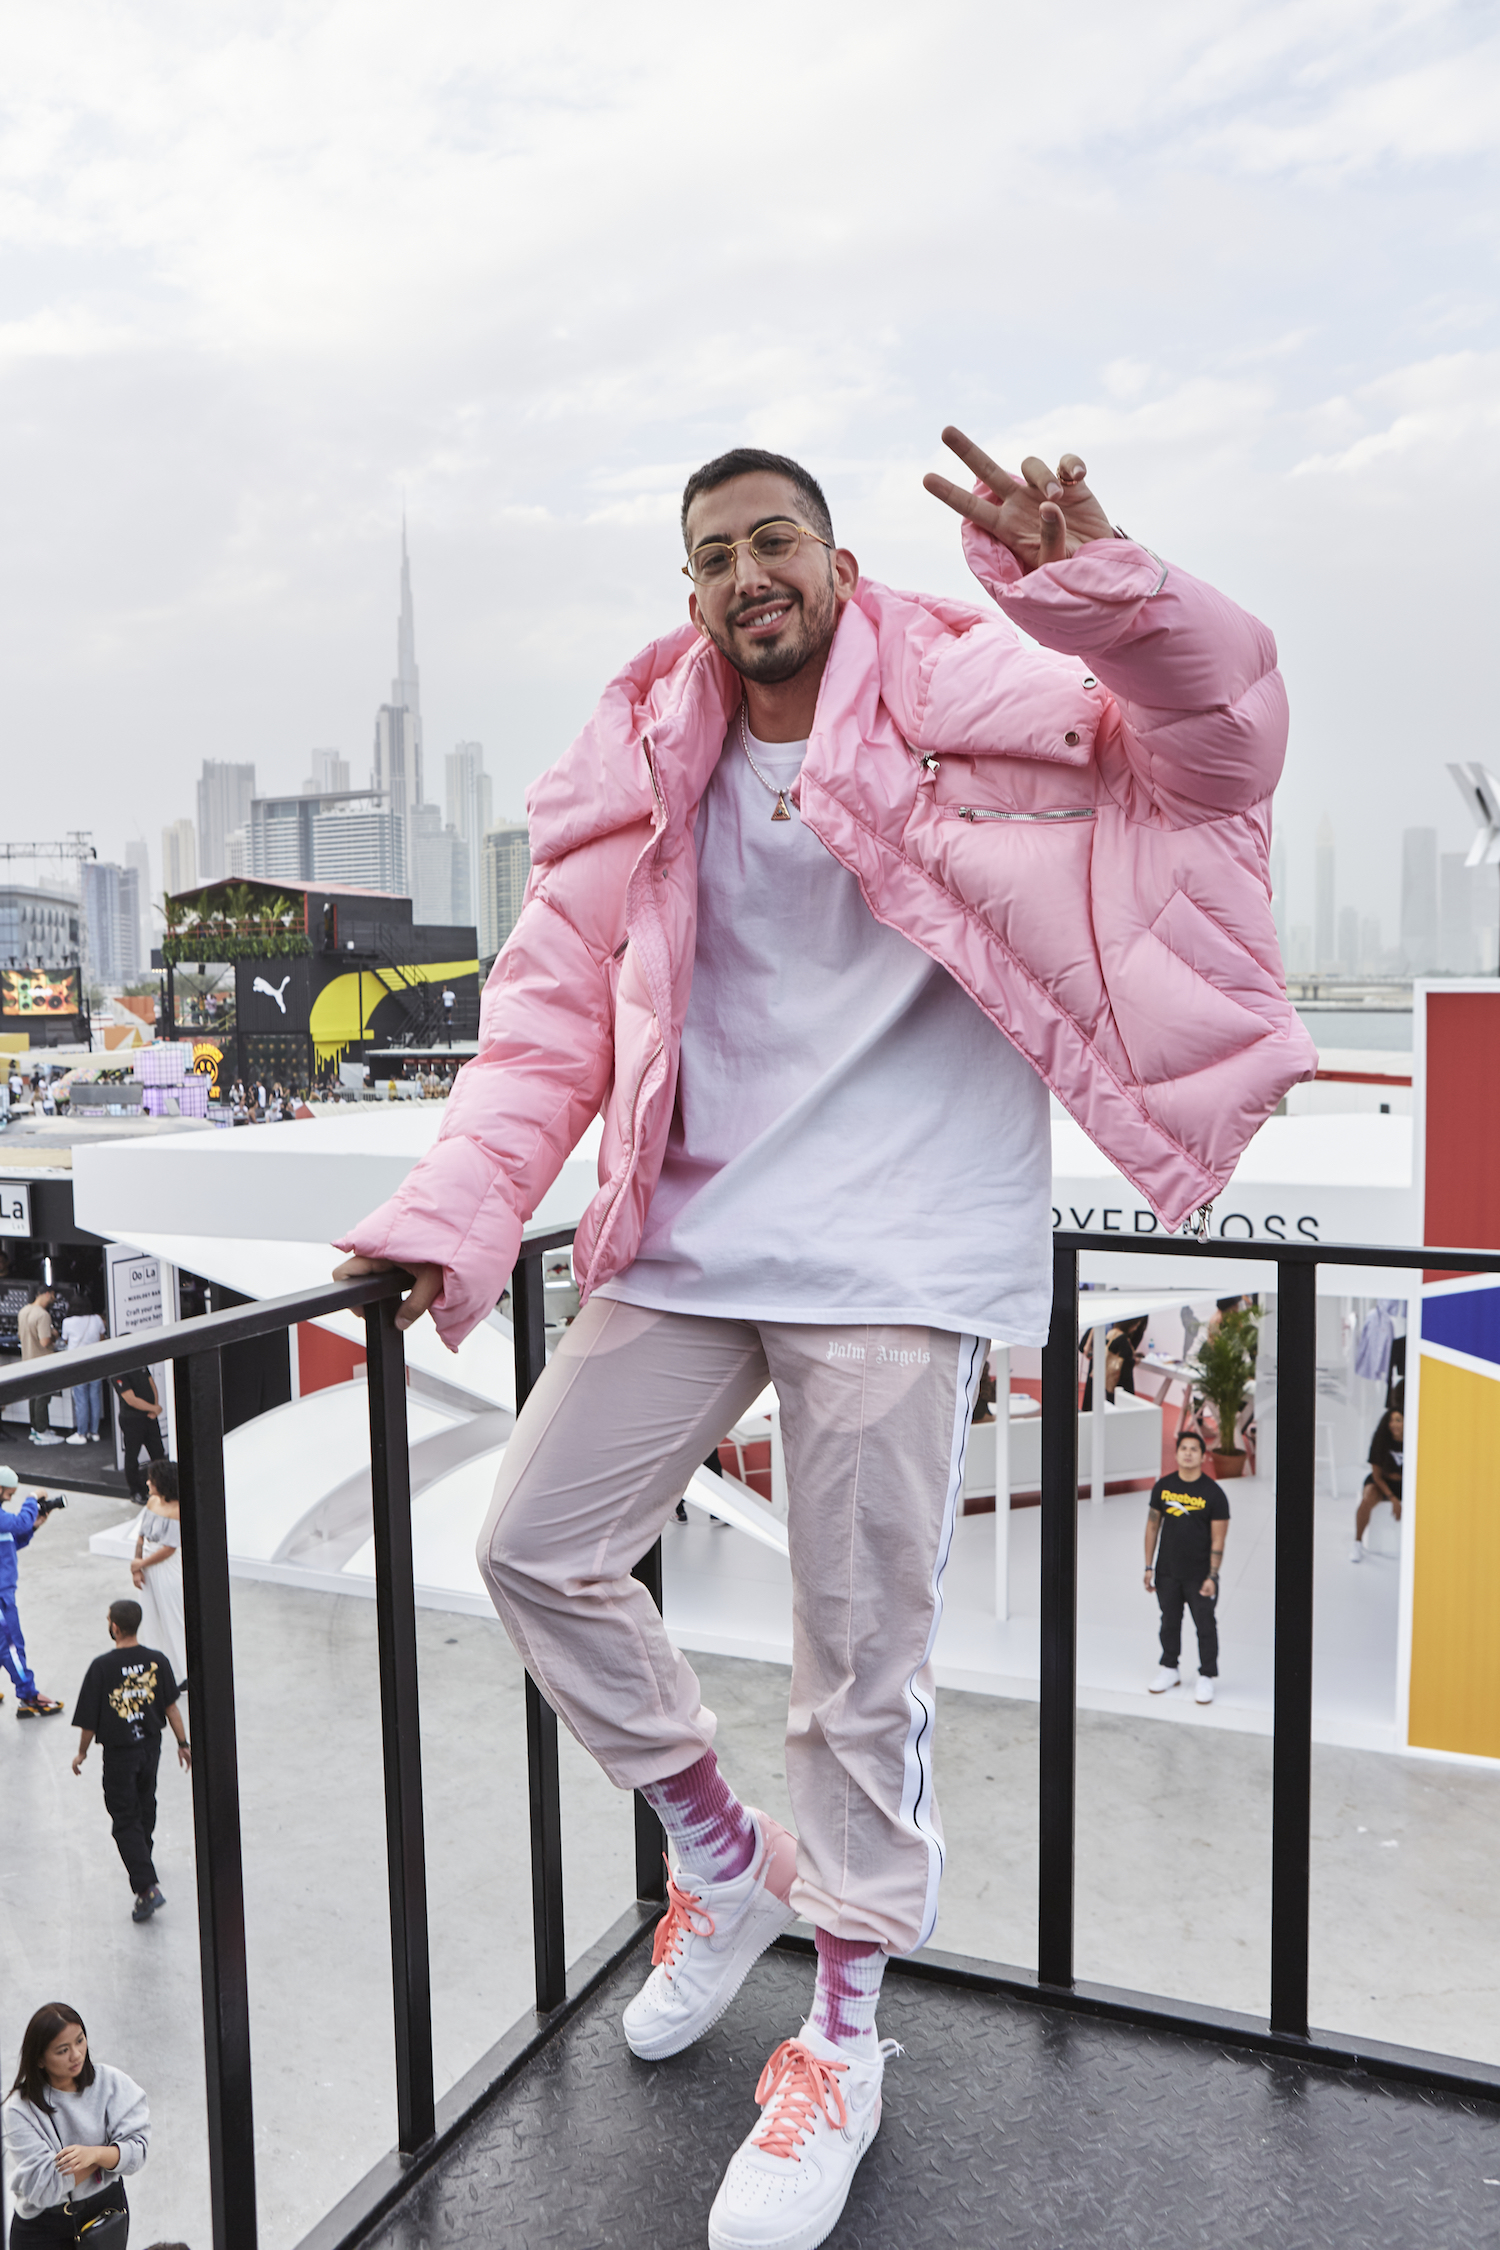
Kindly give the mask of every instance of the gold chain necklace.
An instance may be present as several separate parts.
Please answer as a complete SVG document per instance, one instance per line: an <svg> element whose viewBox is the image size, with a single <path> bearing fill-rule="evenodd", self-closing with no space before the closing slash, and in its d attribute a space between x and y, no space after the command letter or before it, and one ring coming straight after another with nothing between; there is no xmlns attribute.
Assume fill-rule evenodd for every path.
<svg viewBox="0 0 1500 2250"><path fill-rule="evenodd" d="M742 699L740 715L740 729L743 750L753 772L762 785L775 799L775 805L770 817L773 823L790 821L792 816L788 804L785 790L779 787L769 779L758 765L750 748L746 710L746 700Z"/></svg>

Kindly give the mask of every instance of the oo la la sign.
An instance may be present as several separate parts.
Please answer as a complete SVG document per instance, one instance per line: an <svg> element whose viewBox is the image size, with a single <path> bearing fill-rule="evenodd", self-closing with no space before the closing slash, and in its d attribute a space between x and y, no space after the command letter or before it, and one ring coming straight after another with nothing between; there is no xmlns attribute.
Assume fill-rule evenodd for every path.
<svg viewBox="0 0 1500 2250"><path fill-rule="evenodd" d="M12 1182L0 1182L0 1236L29 1238L31 1233L30 1187Z"/></svg>

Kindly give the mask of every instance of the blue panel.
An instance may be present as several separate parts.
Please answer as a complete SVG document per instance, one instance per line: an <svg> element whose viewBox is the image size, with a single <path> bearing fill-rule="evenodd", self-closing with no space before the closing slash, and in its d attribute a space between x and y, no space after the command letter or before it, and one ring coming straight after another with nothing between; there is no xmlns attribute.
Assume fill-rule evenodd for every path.
<svg viewBox="0 0 1500 2250"><path fill-rule="evenodd" d="M1440 1296L1425 1297L1422 1308L1422 1339L1500 1366L1500 1287L1491 1285Z"/></svg>

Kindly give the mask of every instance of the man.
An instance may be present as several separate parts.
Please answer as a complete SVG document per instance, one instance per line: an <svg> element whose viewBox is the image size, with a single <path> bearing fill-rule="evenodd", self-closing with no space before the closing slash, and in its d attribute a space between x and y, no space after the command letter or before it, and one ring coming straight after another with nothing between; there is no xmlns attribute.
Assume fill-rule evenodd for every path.
<svg viewBox="0 0 1500 2250"><path fill-rule="evenodd" d="M138 1635L143 1613L139 1602L123 1598L110 1605L106 1622L113 1649L94 1659L85 1675L71 1722L82 1730L71 1770L79 1776L94 1738L100 1740L103 1764L103 1793L116 1845L135 1894L131 1919L142 1923L165 1904L152 1859L161 1732L165 1723L172 1729L182 1770L191 1770L191 1753L177 1701L179 1691L169 1659L162 1652L140 1645Z"/></svg>
<svg viewBox="0 0 1500 2250"><path fill-rule="evenodd" d="M815 1924L819 1967L810 2020L777 2048L758 2087L764 2118L730 2164L708 2227L719 2250L822 2241L878 2123L884 2056L874 2020L883 1962L928 1940L943 1856L932 1778L933 1652L970 1416L989 1343L1040 1344L1050 1319L1048 1085L1173 1227L1218 1191L1252 1130L1316 1058L1285 997L1265 880L1269 795L1280 769L1286 717L1270 634L1224 599L1113 530L1076 457L1025 461L1019 482L950 430L979 488L926 481L961 516L975 573L1031 642L977 608L880 587L837 542L819 485L797 462L743 448L697 470L683 496L689 622L636 658L529 801L533 866L520 919L489 977L478 1056L459 1075L438 1141L392 1200L353 1231L341 1278L392 1262L416 1269L402 1324L430 1309L452 1345L491 1311L531 1214L593 1116L603 1111L599 1190L574 1243L583 1305L517 1423L478 1553L495 1604L542 1691L620 1787L639 1786L670 1832L675 1864L650 1978L624 2016L637 2055L675 2054L721 2017L755 1959L798 1911ZM786 1767L798 1838L740 1802L715 1762L714 1719L631 1568L670 1516L689 1476L770 1379L781 1396L795 1635Z"/></svg>
<svg viewBox="0 0 1500 2250"><path fill-rule="evenodd" d="M142 1367L110 1379L116 1396L126 1478L132 1495L144 1505L146 1494L146 1477L140 1458L143 1449L148 1460L161 1460L165 1452L159 1425L163 1410L150 1369Z"/></svg>
<svg viewBox="0 0 1500 2250"><path fill-rule="evenodd" d="M61 1504L40 1493L12 1506L18 1487L17 1473L7 1465L0 1465L0 1663L12 1680L17 1696L17 1717L22 1720L61 1712L61 1702L40 1694L27 1659L17 1603L18 1570L17 1555Z"/></svg>
<svg viewBox="0 0 1500 2250"><path fill-rule="evenodd" d="M24 1364L52 1355L56 1346L51 1313L56 1294L50 1286L42 1286L18 1315L18 1332ZM50 1393L32 1397L30 1404L31 1442L38 1445L53 1445L63 1442L62 1435L50 1430Z"/></svg>
<svg viewBox="0 0 1500 2250"><path fill-rule="evenodd" d="M1204 1442L1196 1432L1184 1431L1176 1441L1177 1476L1160 1478L1152 1489L1145 1534L1145 1590L1156 1593L1161 1613L1161 1661L1148 1691L1158 1695L1180 1686L1180 1652L1184 1603L1190 1608L1198 1641L1199 1668L1194 1700L1203 1706L1212 1703L1218 1668L1216 1605L1229 1519L1228 1499L1216 1481L1202 1473Z"/></svg>

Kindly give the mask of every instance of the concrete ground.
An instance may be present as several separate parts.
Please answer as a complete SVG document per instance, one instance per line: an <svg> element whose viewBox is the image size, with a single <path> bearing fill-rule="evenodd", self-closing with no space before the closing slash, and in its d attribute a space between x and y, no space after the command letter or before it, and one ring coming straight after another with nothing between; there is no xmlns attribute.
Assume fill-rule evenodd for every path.
<svg viewBox="0 0 1500 2250"><path fill-rule="evenodd" d="M289 2246L391 2144L395 2130L373 1603L237 1581L234 1603L262 2242ZM0 2058L8 2085L25 2016L42 2001L62 1997L81 2009L97 2050L146 2086L155 2116L152 2159L133 2187L136 2239L209 2240L189 1782L164 1762L157 1859L168 1908L138 1929L100 1800L97 1750L80 1780L68 1770L76 1738L64 1718L15 1724L9 1693L0 1720ZM1484 1769L1347 1749L1315 1752L1314 2019L1325 2026L1500 2062L1500 1925L1491 1908L1500 1777ZM1258 2012L1266 1990L1270 1742L1259 1737L1089 1712L1079 1719L1079 1974ZM531 1958L521 1671L501 1631L488 1621L422 1610L420 1634L438 2080L446 2088L530 2002ZM1024 1965L1034 1960L1036 1705L945 1691L937 1749L950 1852L937 1945ZM78 1497L22 1555L22 1613L41 1686L71 1699L90 1657L104 1647L103 1610L128 1584L119 1566L87 1554L87 1536L119 1517L116 1502ZM569 1952L579 1954L618 1913L633 1884L630 1810L565 1735L562 1748ZM787 1673L776 1666L708 1655L695 1659L719 1721L722 1760L745 1795L788 1820L780 1745Z"/></svg>

